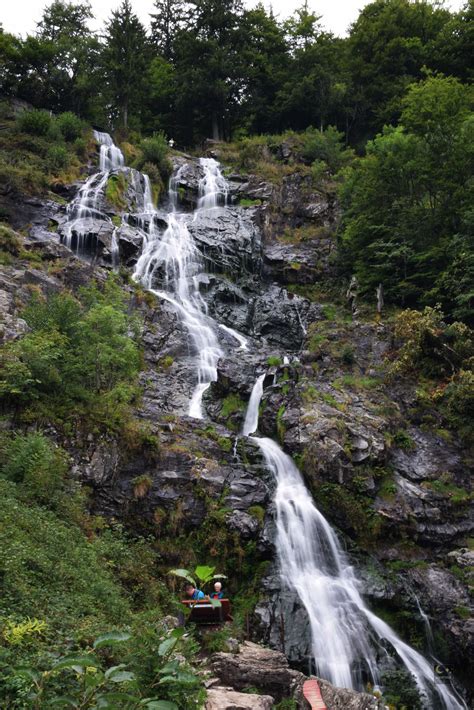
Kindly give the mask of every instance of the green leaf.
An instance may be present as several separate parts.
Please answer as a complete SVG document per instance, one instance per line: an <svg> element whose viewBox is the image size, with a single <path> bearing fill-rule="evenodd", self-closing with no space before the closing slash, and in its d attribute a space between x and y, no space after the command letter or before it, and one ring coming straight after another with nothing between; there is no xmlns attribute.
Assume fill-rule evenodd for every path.
<svg viewBox="0 0 474 710"><path fill-rule="evenodd" d="M144 707L148 710L178 710L178 706L174 702L161 700L156 701L152 700L150 701L145 701Z"/></svg>
<svg viewBox="0 0 474 710"><path fill-rule="evenodd" d="M203 565L195 567L195 573L198 579L203 582L206 582L212 579L214 573L215 567L211 567Z"/></svg>
<svg viewBox="0 0 474 710"><path fill-rule="evenodd" d="M118 671L109 677L110 681L115 683L130 682L135 680L135 673L128 671Z"/></svg>
<svg viewBox="0 0 474 710"><path fill-rule="evenodd" d="M176 645L177 643L177 639L175 638L168 638L159 645L158 650L158 655L160 656L164 656L168 654Z"/></svg>
<svg viewBox="0 0 474 710"><path fill-rule="evenodd" d="M182 638L186 633L186 629L183 627L179 627L177 628L172 630L170 634L171 637L178 639Z"/></svg>
<svg viewBox="0 0 474 710"><path fill-rule="evenodd" d="M172 673L176 673L179 667L179 662L178 660L174 660L166 663L158 672L160 675L164 675Z"/></svg>
<svg viewBox="0 0 474 710"><path fill-rule="evenodd" d="M26 667L21 667L15 670L15 675L17 675L28 679L35 683L38 683L41 677L39 673L33 669Z"/></svg>
<svg viewBox="0 0 474 710"><path fill-rule="evenodd" d="M60 659L52 665L52 669L55 670L68 669L72 669L76 667L82 669L87 667L91 667L98 668L99 666L98 660L91 656L83 656L81 657L77 656L67 657Z"/></svg>
<svg viewBox="0 0 474 710"><path fill-rule="evenodd" d="M126 668L126 664L118 664L120 665L113 666L108 669L107 670L103 676L107 679L116 672L120 670L122 670Z"/></svg>
<svg viewBox="0 0 474 710"><path fill-rule="evenodd" d="M130 639L132 635L128 632L120 632L110 632L102 635L96 638L93 644L93 648L96 649L121 643Z"/></svg>
<svg viewBox="0 0 474 710"><path fill-rule="evenodd" d="M102 683L104 679L104 674L101 672L97 672L95 673L86 673L84 679L84 683L87 688L92 688L96 687ZM80 670L84 673L83 669Z"/></svg>
<svg viewBox="0 0 474 710"><path fill-rule="evenodd" d="M171 574L185 579L195 586L196 586L196 583L191 574L188 570L184 569L173 569L168 572L168 574Z"/></svg>
<svg viewBox="0 0 474 710"><path fill-rule="evenodd" d="M96 699L96 707L101 710L117 710L117 703L134 703L133 707L135 707L139 699L135 696L127 693L119 692L109 692L101 695Z"/></svg>

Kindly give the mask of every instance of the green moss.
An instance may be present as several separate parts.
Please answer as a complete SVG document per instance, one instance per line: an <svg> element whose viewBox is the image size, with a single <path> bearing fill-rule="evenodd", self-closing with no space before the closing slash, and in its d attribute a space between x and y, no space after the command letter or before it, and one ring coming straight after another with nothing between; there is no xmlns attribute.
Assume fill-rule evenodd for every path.
<svg viewBox="0 0 474 710"><path fill-rule="evenodd" d="M471 616L471 611L469 607L461 606L455 606L454 611L460 618L465 619L469 619Z"/></svg>
<svg viewBox="0 0 474 710"><path fill-rule="evenodd" d="M122 210L126 208L125 192L127 185L124 173L120 172L120 173L111 175L108 180L105 195L107 200L117 209Z"/></svg>
<svg viewBox="0 0 474 710"><path fill-rule="evenodd" d="M314 493L317 504L330 519L334 520L336 514L336 521L344 530L353 534L361 546L370 548L374 545L382 532L383 520L372 508L367 497L348 490L342 485L330 483L317 483L314 488ZM305 455L304 460L305 468L307 465L307 458Z"/></svg>
<svg viewBox="0 0 474 710"><path fill-rule="evenodd" d="M415 448L415 443L414 441L407 432L402 430L398 430L392 437L392 441L393 445L399 448L406 450L411 450Z"/></svg>
<svg viewBox="0 0 474 710"><path fill-rule="evenodd" d="M276 426L278 438L281 444L283 442L286 429L283 419L286 409L285 405L281 405L278 411L276 419Z"/></svg>
<svg viewBox="0 0 474 710"><path fill-rule="evenodd" d="M380 379L373 377L349 375L348 374L334 380L332 384L335 390L341 391L348 388L359 390L362 389L374 389L380 386Z"/></svg>
<svg viewBox="0 0 474 710"><path fill-rule="evenodd" d="M260 524L262 524L264 520L265 514L265 510L262 506L254 505L256 506L252 506L248 509L248 513L254 517L258 520Z"/></svg>
<svg viewBox="0 0 474 710"><path fill-rule="evenodd" d="M267 365L273 367L273 366L277 367L281 365L282 363L281 358L278 356L269 356L267 359Z"/></svg>
<svg viewBox="0 0 474 710"><path fill-rule="evenodd" d="M241 198L239 201L239 205L243 207L250 207L259 206L263 203L260 199L254 199L254 200L247 198Z"/></svg>
<svg viewBox="0 0 474 710"><path fill-rule="evenodd" d="M450 500L454 504L465 504L472 500L473 496L471 492L452 483L448 474L446 474L438 480L424 482L422 486L435 492Z"/></svg>
<svg viewBox="0 0 474 710"><path fill-rule="evenodd" d="M231 415L235 413L240 412L244 410L246 405L244 401L240 397L240 396L234 393L231 393L223 400L221 410L221 417L227 418Z"/></svg>
<svg viewBox="0 0 474 710"><path fill-rule="evenodd" d="M161 359L159 364L162 368L166 370L170 368L173 364L175 359L171 356L165 356L165 357Z"/></svg>

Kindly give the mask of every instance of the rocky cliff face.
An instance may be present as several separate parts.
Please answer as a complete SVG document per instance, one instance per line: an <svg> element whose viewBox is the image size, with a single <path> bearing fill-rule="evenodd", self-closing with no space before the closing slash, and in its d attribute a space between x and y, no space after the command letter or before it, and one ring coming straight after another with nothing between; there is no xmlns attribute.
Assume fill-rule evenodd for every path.
<svg viewBox="0 0 474 710"><path fill-rule="evenodd" d="M113 437L56 436L72 455L74 477L91 487L94 510L125 522L134 531L155 536L164 569L178 562L183 566L206 556L230 574L230 591L251 603L251 636L283 651L290 661L304 668L309 649L308 626L304 609L274 568L273 483L254 444L238 437L250 391L257 375L266 372L260 426L262 434L276 438L298 462L317 504L339 531L363 579L365 596L412 644L426 646L426 623L431 622L436 653L463 675L462 658L474 654L468 587L472 554L465 545L474 525L469 484L473 461L452 433L441 428L434 412L417 412L412 383L387 379L386 358L393 347L391 327L375 320L352 319L348 308L315 301L310 287L334 277L335 236L338 212L333 196L318 192L296 170L277 187L254 176L229 176L231 209L220 212L212 222L199 215L189 228L207 266L199 285L210 313L222 324L248 337L250 350L237 349L234 337L223 329L221 336L228 352L219 365L218 378L204 398L209 420L191 420L186 414L194 373L186 334L171 305L124 283L132 307L141 318L144 365L142 374L143 396L135 411L159 440L159 449L131 451ZM111 230L91 220L89 235L93 247L90 262L78 258L59 242L66 207L37 200L18 207L15 225L27 232L23 248L38 258L35 266L24 259L0 270L0 296L3 339L19 337L26 327L19 313L34 288L48 294L65 288L74 290L93 278L103 280L111 266ZM141 186L132 170L122 188L120 207L107 200L101 207L116 223L120 262L131 269L141 251L142 237L133 219L122 220L122 212L132 207ZM193 206L198 198L199 165L186 158L186 170L180 172L179 192L183 205Z"/></svg>

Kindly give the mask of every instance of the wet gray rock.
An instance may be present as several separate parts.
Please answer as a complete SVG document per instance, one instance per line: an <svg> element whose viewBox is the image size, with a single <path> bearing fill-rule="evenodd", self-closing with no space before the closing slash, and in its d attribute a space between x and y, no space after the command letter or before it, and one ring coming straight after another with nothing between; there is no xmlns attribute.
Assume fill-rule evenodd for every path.
<svg viewBox="0 0 474 710"><path fill-rule="evenodd" d="M207 698L205 704L205 710L270 710L274 705L274 701L273 697L266 695L259 695L248 693L240 693L228 688L217 687L213 687L208 690Z"/></svg>
<svg viewBox="0 0 474 710"><path fill-rule="evenodd" d="M206 265L206 270L211 273L225 273L238 274L242 271L253 273L260 273L261 251L260 234L252 219L252 215L247 211L238 208L230 209L217 208L210 212L197 212L193 220L189 222L188 229L203 257Z"/></svg>
<svg viewBox="0 0 474 710"><path fill-rule="evenodd" d="M413 447L407 450L397 449L392 454L391 461L396 471L406 478L414 482L437 479L446 470L462 472L462 463L458 450L440 437L413 427L407 431L413 442Z"/></svg>
<svg viewBox="0 0 474 710"><path fill-rule="evenodd" d="M231 530L235 530L244 539L254 538L259 528L259 521L254 517L242 511L235 510L228 518L227 523Z"/></svg>
<svg viewBox="0 0 474 710"><path fill-rule="evenodd" d="M239 690L249 687L255 687L272 696L276 701L293 696L301 699L301 687L304 677L300 672L290 669L286 657L281 653L247 641L241 645L238 654L220 653L213 654L211 658L212 671L220 678L221 682Z"/></svg>
<svg viewBox="0 0 474 710"><path fill-rule="evenodd" d="M179 170L179 176L176 182L176 188L178 192L179 204L189 208L196 208L199 196L199 182L204 176L204 172L197 159L184 158L179 156L172 159L174 171Z"/></svg>
<svg viewBox="0 0 474 710"><path fill-rule="evenodd" d="M321 694L328 710L385 710L386 707L384 702L367 693L361 693L341 688L337 688L326 681L318 678Z"/></svg>
<svg viewBox="0 0 474 710"><path fill-rule="evenodd" d="M254 610L256 625L255 629L258 633L258 638L272 648L284 653L286 658L292 663L304 668L308 668L308 661L312 656L311 634L308 615L296 592L283 583L277 570L273 569L262 581L261 588L261 598Z"/></svg>
<svg viewBox="0 0 474 710"><path fill-rule="evenodd" d="M144 235L142 231L126 223L120 226L116 231L116 237L119 249L120 263L130 266L136 263L141 253L144 240Z"/></svg>
<svg viewBox="0 0 474 710"><path fill-rule="evenodd" d="M336 244L333 238L327 237L312 240L297 244L272 243L265 245L263 259L263 275L269 279L278 281L283 284L313 284L323 272L326 276L330 270L330 260L336 249Z"/></svg>

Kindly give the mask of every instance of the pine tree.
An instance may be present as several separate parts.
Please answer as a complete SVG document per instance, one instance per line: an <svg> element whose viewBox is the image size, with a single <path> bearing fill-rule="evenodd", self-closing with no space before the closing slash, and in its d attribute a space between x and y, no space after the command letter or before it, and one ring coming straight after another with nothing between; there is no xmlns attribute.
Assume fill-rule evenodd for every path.
<svg viewBox="0 0 474 710"><path fill-rule="evenodd" d="M149 56L149 41L144 27L133 12L129 0L123 0L119 9L113 12L110 20L107 25L106 44L104 52L104 62L110 96L113 105L122 119L124 127L128 128L129 116L130 112L139 110L140 102L143 98L145 93L145 79Z"/></svg>
<svg viewBox="0 0 474 710"><path fill-rule="evenodd" d="M154 5L156 12L150 14L151 20L151 33L153 45L157 48L159 53L168 61L172 59L174 42L178 32L187 28L191 15L191 11L188 3L183 0L155 0Z"/></svg>

